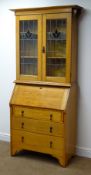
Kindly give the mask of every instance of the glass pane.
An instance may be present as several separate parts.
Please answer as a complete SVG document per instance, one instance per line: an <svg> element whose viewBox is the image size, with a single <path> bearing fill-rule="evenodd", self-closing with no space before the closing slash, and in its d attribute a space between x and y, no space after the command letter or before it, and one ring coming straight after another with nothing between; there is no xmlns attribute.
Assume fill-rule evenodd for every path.
<svg viewBox="0 0 91 175"><path fill-rule="evenodd" d="M47 36L46 40L47 46L47 53L46 68L46 72L47 76L51 76L64 77L66 72L66 19L58 19L54 20L55 19L51 20L47 20L47 24L46 27L47 25L46 31L47 29Z"/></svg>
<svg viewBox="0 0 91 175"><path fill-rule="evenodd" d="M38 40L38 36L37 32L38 28L37 24L37 20L26 20L28 21L23 20L25 21L20 21L20 72L21 74L30 75L37 75L37 70L38 72L37 68L38 54L38 42L37 44Z"/></svg>

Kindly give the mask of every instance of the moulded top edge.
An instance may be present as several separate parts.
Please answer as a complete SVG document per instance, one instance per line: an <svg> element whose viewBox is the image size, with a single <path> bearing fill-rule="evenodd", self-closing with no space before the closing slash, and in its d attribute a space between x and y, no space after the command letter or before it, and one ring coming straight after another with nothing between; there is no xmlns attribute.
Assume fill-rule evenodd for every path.
<svg viewBox="0 0 91 175"><path fill-rule="evenodd" d="M56 9L64 9L68 8L73 9L77 9L81 10L83 8L81 6L75 5L65 5L63 6L54 6L42 7L38 7L34 8L36 7L31 8L27 8L15 9L10 9L11 11L18 12L28 11L32 11L41 10L39 11L44 10L53 9L51 10Z"/></svg>

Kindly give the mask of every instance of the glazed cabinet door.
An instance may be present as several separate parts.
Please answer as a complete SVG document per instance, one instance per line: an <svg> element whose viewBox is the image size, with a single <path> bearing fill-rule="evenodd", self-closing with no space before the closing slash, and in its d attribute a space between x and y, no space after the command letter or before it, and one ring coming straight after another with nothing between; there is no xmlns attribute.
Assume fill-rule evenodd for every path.
<svg viewBox="0 0 91 175"><path fill-rule="evenodd" d="M16 48L17 68L16 66L17 72L17 76L16 74L18 80L41 80L41 45L41 25L42 20L41 19L41 15L32 15L28 16L17 16L16 19Z"/></svg>
<svg viewBox="0 0 91 175"><path fill-rule="evenodd" d="M69 13L60 13L56 14L47 14L43 15L43 70L43 75L42 79L45 81L60 82L69 82L70 80L70 69L71 51L71 14Z"/></svg>

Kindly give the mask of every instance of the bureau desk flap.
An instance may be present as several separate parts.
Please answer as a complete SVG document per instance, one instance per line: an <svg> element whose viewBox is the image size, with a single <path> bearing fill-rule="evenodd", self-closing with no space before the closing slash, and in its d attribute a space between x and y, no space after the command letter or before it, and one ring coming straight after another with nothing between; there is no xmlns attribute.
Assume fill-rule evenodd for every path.
<svg viewBox="0 0 91 175"><path fill-rule="evenodd" d="M21 105L35 107L45 108L61 110L65 110L67 102L69 96L70 88L64 87L56 88L58 87L43 87L45 86L41 87L37 86L19 85L15 85L15 86L12 97L10 103L10 105Z"/></svg>

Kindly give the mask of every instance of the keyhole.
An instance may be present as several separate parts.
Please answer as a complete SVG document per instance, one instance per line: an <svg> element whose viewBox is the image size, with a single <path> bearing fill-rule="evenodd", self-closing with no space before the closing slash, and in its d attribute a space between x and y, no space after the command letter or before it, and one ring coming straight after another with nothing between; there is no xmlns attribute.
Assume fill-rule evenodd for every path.
<svg viewBox="0 0 91 175"><path fill-rule="evenodd" d="M23 130L24 128L24 122L22 122L21 127Z"/></svg>
<svg viewBox="0 0 91 175"><path fill-rule="evenodd" d="M50 133L52 133L53 129L54 128L50 127Z"/></svg>
<svg viewBox="0 0 91 175"><path fill-rule="evenodd" d="M51 113L50 116L50 120L52 120L53 115Z"/></svg>
<svg viewBox="0 0 91 175"><path fill-rule="evenodd" d="M22 117L24 116L24 111L21 111Z"/></svg>

